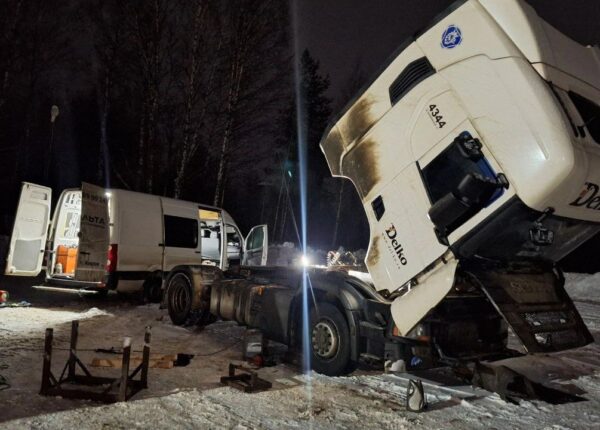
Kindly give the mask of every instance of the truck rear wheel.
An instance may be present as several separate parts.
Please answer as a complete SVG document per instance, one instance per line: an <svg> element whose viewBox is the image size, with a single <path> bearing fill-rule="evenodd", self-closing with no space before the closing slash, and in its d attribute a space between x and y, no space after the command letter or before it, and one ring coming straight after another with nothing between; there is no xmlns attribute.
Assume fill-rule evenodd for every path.
<svg viewBox="0 0 600 430"><path fill-rule="evenodd" d="M191 280L187 273L183 272L177 272L168 278L166 286L166 298L167 306L170 318L173 324L180 326L204 325L208 325L216 320L208 310L196 309L192 308L193 297L194 291Z"/></svg>
<svg viewBox="0 0 600 430"><path fill-rule="evenodd" d="M189 325L192 312L192 287L190 277L185 273L179 272L168 278L166 289L168 310L171 321L176 325Z"/></svg>
<svg viewBox="0 0 600 430"><path fill-rule="evenodd" d="M346 373L350 367L350 334L348 325L342 313L334 306L328 303L319 303L318 308L313 308L310 314L309 335L311 355L311 368L317 372L331 376L336 376Z"/></svg>

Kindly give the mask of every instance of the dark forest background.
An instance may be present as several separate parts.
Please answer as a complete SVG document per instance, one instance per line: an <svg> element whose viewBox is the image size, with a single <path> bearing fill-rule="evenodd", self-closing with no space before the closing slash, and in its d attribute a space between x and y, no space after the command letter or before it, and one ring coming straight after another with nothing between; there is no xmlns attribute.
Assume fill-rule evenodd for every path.
<svg viewBox="0 0 600 430"><path fill-rule="evenodd" d="M297 241L295 222L299 217L297 131L294 66L299 64L302 127L306 130L308 156L309 246L326 249L367 247L369 231L363 210L351 183L331 177L318 145L327 123L369 78L361 70L359 57L342 82L336 81L335 101L331 99L330 80L308 51L295 52L293 16L288 0L0 0L0 235L9 235L22 180L52 186L55 199L63 188L78 187L82 180L107 187L123 188L221 206L231 213L245 233L253 224L268 223L271 242ZM595 238L564 261L567 270L600 271L599 243ZM405 28L398 35L398 45L418 28ZM58 106L59 113L52 123L52 106ZM445 5L426 14L441 12Z"/></svg>
<svg viewBox="0 0 600 430"><path fill-rule="evenodd" d="M319 64L306 50L295 57L290 5L287 0L74 0L3 0L0 4L0 181L3 197L0 201L0 234L9 234L22 180L52 186L56 199L64 187L79 187L81 181L212 204L226 208L245 231L257 223L269 223L271 241L297 241L295 222L299 214L294 65L300 63L302 107L309 162L308 187L311 246L329 248L340 246L355 248L367 245L368 231L360 204L351 186L342 186L342 180L331 178L318 144L334 108L326 95L330 80L319 71ZM59 113L52 122L51 106L58 106Z"/></svg>

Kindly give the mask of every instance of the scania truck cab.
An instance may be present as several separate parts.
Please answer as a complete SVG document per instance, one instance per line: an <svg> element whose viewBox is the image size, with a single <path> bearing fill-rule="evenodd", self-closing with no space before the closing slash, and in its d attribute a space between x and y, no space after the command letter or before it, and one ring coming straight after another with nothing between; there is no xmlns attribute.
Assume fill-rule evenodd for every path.
<svg viewBox="0 0 600 430"><path fill-rule="evenodd" d="M335 271L310 270L310 316L308 336L313 369L330 374L344 373L359 361L379 362L403 359L410 367L460 360L507 356L507 326L511 327L527 352L551 352L585 345L593 340L564 289L564 278L557 263L600 230L600 49L579 45L541 19L532 7L520 0L459 0L426 29L400 47L384 70L347 106L326 132L321 145L332 175L351 179L364 205L371 232L366 262L370 280ZM300 338L301 271L244 268L238 279L190 274L188 283L195 291L193 309L259 328L276 340L296 346Z"/></svg>
<svg viewBox="0 0 600 430"><path fill-rule="evenodd" d="M403 46L386 69L350 104L327 133L321 144L333 175L351 179L363 202L372 234L366 261L375 288L391 300L391 311L397 332L404 337L433 309L449 297L483 296L504 318L532 353L583 345L592 339L562 288L564 282L556 263L600 230L600 196L596 196L600 174L600 48L580 46L543 21L529 5L519 0L474 0L457 2L437 22Z"/></svg>

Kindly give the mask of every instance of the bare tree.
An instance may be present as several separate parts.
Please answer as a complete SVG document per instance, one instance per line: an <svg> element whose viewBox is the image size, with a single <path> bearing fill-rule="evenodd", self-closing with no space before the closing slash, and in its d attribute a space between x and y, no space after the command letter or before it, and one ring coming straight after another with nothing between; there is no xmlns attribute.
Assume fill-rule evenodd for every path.
<svg viewBox="0 0 600 430"><path fill-rule="evenodd" d="M228 171L234 164L252 166L258 159L263 158L265 153L260 154L256 145L245 145L251 138L260 139L270 134L268 113L272 111L273 117L282 106L281 85L286 83L281 74L290 74L287 68L289 59L285 55L287 43L285 23L287 19L287 3L283 0L229 0L224 6L224 27L229 29L225 41L227 54L223 106L223 110L217 159L218 165L213 204L222 206L228 177ZM269 150L268 140L261 142L263 150Z"/></svg>
<svg viewBox="0 0 600 430"><path fill-rule="evenodd" d="M0 76L1 80L0 87L0 112L7 99L7 92L15 70L18 53L19 37L19 30L23 17L23 0L14 0L10 1L6 0L0 4L0 51L2 55L0 59Z"/></svg>
<svg viewBox="0 0 600 430"><path fill-rule="evenodd" d="M100 131L99 148L99 155L97 163L97 178L100 183L110 184L110 172L109 168L110 160L108 149L108 120L111 107L112 93L119 63L122 59L123 48L127 35L124 24L125 18L121 2L117 0L100 0L87 4L86 12L93 29L94 46L96 53L98 73L97 90L97 96L99 112L99 127ZM120 181L127 186L126 181Z"/></svg>
<svg viewBox="0 0 600 430"><path fill-rule="evenodd" d="M178 157L174 182L174 198L180 198L189 166L201 144L200 138L206 124L206 119L212 100L211 94L215 92L214 83L219 66L218 59L221 53L222 45L220 34L221 30L218 26L218 18L207 0L195 0L192 22L190 28L191 41L185 61L184 70L184 96L182 135L182 141L178 153Z"/></svg>
<svg viewBox="0 0 600 430"><path fill-rule="evenodd" d="M172 100L176 66L174 62L178 47L178 41L176 36L179 1L159 0L122 2L115 0L97 0L87 9L95 28L93 35L98 68L96 83L99 113L99 152L101 156L97 163L98 177L114 175L123 186L141 191L152 192L160 187L155 183L164 179L165 140L161 136L163 109L167 109ZM115 138L110 139L109 121L113 122ZM112 154L109 160L109 150Z"/></svg>

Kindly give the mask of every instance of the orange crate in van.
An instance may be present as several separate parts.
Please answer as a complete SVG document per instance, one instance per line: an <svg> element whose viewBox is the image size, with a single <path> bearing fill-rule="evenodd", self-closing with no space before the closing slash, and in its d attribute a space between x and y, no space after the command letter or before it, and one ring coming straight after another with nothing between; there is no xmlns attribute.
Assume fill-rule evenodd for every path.
<svg viewBox="0 0 600 430"><path fill-rule="evenodd" d="M66 274L74 274L77 260L77 248L71 248L61 245L59 245L57 249L57 258L56 262L62 264L62 272Z"/></svg>

